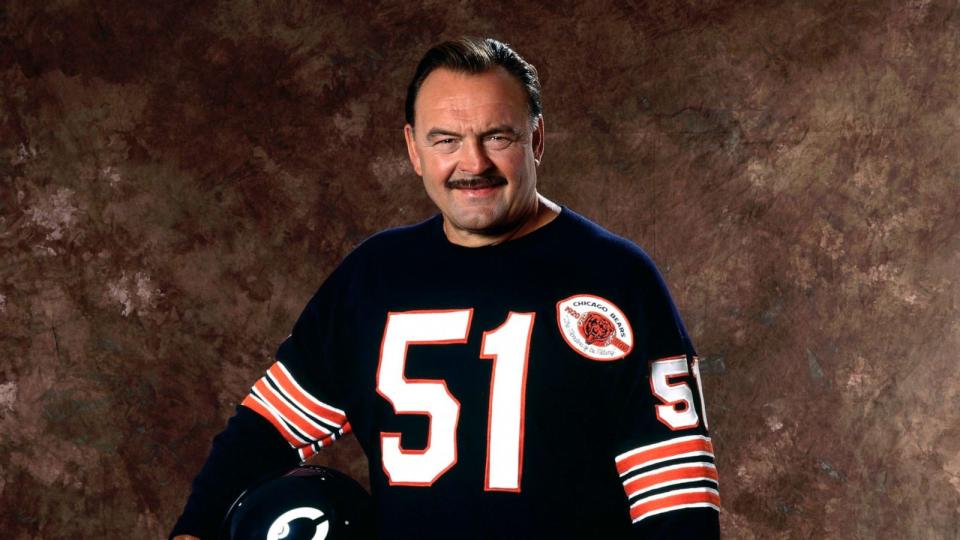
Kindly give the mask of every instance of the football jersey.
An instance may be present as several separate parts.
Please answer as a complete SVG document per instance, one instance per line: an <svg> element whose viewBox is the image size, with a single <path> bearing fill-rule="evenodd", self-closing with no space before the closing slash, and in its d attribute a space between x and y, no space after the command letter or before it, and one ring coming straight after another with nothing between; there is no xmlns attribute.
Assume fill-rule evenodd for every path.
<svg viewBox="0 0 960 540"><path fill-rule="evenodd" d="M313 296L277 352L276 360L242 402L242 414L256 413L303 461L352 430L369 459L371 484L381 538L706 538L718 536L719 487L694 350L661 276L642 249L565 208L552 222L522 237L492 246L468 248L447 241L440 214L420 224L384 231L366 240L344 260Z"/></svg>

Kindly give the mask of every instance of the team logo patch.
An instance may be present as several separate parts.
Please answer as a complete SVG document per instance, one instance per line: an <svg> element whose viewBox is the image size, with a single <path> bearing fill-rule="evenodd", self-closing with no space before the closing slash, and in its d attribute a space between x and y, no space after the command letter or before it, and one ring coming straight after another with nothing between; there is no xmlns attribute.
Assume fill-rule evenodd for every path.
<svg viewBox="0 0 960 540"><path fill-rule="evenodd" d="M560 332L567 344L580 354L592 360L603 361L617 360L627 355L633 349L633 335L632 330L624 314L615 304L601 297L581 294L557 302L557 321Z"/></svg>

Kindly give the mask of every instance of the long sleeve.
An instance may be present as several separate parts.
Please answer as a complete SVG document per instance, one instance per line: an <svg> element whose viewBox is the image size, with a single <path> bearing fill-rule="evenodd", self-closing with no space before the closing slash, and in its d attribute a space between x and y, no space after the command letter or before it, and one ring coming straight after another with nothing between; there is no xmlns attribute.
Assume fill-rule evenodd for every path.
<svg viewBox="0 0 960 540"><path fill-rule="evenodd" d="M629 507L629 516L638 539L704 539L719 538L719 483L712 442L709 435L695 351L665 284L651 262L641 288L641 319L638 356L633 360L634 378L632 388L625 400L618 427L615 462Z"/></svg>
<svg viewBox="0 0 960 540"><path fill-rule="evenodd" d="M336 346L337 341L349 334L339 326L343 310L341 278L344 274L339 268L318 290L305 308L295 324L292 332L279 347L276 356L277 360L254 385L242 404L268 421L299 455L302 460L308 459L322 447L330 444L351 430L341 400L346 382L336 366L343 358Z"/></svg>
<svg viewBox="0 0 960 540"><path fill-rule="evenodd" d="M639 414L625 415L618 455L614 459L628 501L630 518L639 539L702 539L719 538L719 483L712 442L706 429L704 412L695 377L697 357L679 355L650 362L649 384L638 385L635 396L631 401Z"/></svg>
<svg viewBox="0 0 960 540"><path fill-rule="evenodd" d="M338 358L334 344L339 333L337 325L338 299L342 297L338 269L317 291L298 318L291 333L278 348L275 361L254 384L223 431L215 437L210 454L192 485L192 491L181 517L170 535L191 534L205 539L214 538L227 509L246 487L267 473L297 465L351 430L345 413L334 396L343 393L342 382L338 378L335 364Z"/></svg>

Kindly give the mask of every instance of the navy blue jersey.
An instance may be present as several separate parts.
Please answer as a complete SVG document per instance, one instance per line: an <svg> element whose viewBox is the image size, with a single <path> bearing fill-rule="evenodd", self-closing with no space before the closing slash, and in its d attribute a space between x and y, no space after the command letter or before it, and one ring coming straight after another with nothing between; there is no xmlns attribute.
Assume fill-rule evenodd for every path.
<svg viewBox="0 0 960 540"><path fill-rule="evenodd" d="M416 225L389 230L371 237L350 254L313 296L277 353L276 361L256 383L223 435L193 489L213 493L213 475L225 473L222 464L243 453L231 448L254 434L272 431L260 439L287 446L291 461L306 459L348 432L354 432L369 460L371 484L381 538L709 538L718 536L718 481L697 370L697 356L662 279L643 250L565 208L555 220L523 237L493 246L470 248L452 244L444 237L441 215ZM244 467L256 466L257 459L244 458ZM187 506L203 504L198 494Z"/></svg>

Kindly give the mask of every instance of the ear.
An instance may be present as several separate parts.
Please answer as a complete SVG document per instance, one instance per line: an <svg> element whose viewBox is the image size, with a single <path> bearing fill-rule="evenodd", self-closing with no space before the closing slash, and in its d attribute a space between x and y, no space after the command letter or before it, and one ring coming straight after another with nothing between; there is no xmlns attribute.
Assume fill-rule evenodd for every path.
<svg viewBox="0 0 960 540"><path fill-rule="evenodd" d="M422 176L421 164L417 148L416 147L414 129L412 125L406 124L404 127L404 133L409 159L417 175Z"/></svg>
<svg viewBox="0 0 960 540"><path fill-rule="evenodd" d="M532 146L536 165L539 165L544 151L544 124L543 117L541 114L537 119L536 126L532 134Z"/></svg>

